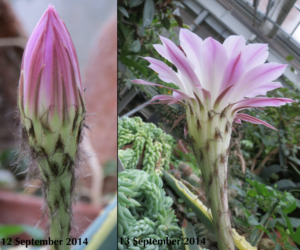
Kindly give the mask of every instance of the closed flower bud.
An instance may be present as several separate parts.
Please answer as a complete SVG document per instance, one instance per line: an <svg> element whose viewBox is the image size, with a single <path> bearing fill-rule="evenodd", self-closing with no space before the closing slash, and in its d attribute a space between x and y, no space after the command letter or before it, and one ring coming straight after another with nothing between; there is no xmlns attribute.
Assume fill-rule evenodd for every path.
<svg viewBox="0 0 300 250"><path fill-rule="evenodd" d="M69 144L73 136L77 138L81 128L85 112L83 91L76 52L69 33L65 25L58 15L53 6L49 6L32 33L26 46L23 57L19 87L19 107L23 124L27 131L30 145L36 148L43 147L47 153L54 152L58 140L64 145Z"/></svg>

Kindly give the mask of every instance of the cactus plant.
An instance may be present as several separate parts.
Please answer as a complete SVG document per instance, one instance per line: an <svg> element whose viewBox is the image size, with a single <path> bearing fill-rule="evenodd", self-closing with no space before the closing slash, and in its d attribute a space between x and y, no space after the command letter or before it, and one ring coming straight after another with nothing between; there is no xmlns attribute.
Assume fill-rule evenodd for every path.
<svg viewBox="0 0 300 250"><path fill-rule="evenodd" d="M170 158L174 144L174 139L168 134L164 133L162 129L158 128L152 123L145 123L138 117L131 118L125 117L119 120L118 125L118 142L119 152L120 158L123 163L124 167L128 169L135 169L143 152L144 152L143 163L143 170L150 173L155 171L161 173L161 169L169 169ZM131 150L121 150L127 144L132 144ZM126 154L131 159L127 161L124 158Z"/></svg>
<svg viewBox="0 0 300 250"><path fill-rule="evenodd" d="M167 196L162 188L163 184L161 179L156 173L148 173L142 170L134 170L128 169L118 174L118 235L119 239L118 244L118 249L151 249L139 244L135 244L135 239L137 238L142 241L151 239L162 240L167 238L174 239L180 238L180 229L177 224L177 220L173 210L170 208L173 202L171 198ZM166 244L162 244L158 249L168 249ZM177 244L172 247L172 249L180 249L181 245Z"/></svg>
<svg viewBox="0 0 300 250"><path fill-rule="evenodd" d="M85 116L85 105L76 52L70 36L63 22L58 15L54 7L50 5L38 23L31 36L24 51L22 67L19 85L19 107L23 140L29 150L33 165L37 165L42 177L44 194L49 214L50 239L61 243L57 245L52 245L50 249L69 249L67 242L71 229L72 211L71 207L74 182L74 176L78 145L81 140L81 133Z"/></svg>
<svg viewBox="0 0 300 250"><path fill-rule="evenodd" d="M131 82L139 84L165 87L173 91L173 95L160 95L153 97L152 101L158 100L162 103L167 103L171 104L178 103L184 106L186 111L187 128L198 164L202 174L209 205L212 211L214 227L217 235L219 249L223 250L234 249L233 233L231 229L231 223L228 204L227 162L233 122L241 123L241 120L257 124L262 124L270 128L275 129L268 123L246 114L237 113L244 109L271 106L280 106L294 101L287 98L278 98L256 97L261 95L265 96L268 91L281 87L280 83L272 81L279 77L284 71L286 66L275 63L264 64L268 56L267 45L261 44L251 44L246 46L245 39L241 36L230 36L221 44L210 37L203 41L197 35L186 29L180 29L180 45L182 50L167 38L160 36L163 45L153 45L157 51L177 68L177 72L173 71L167 64L156 59L148 57L143 58L150 62L149 67L158 73L159 78L166 83L174 83L180 89L175 89L138 79Z"/></svg>

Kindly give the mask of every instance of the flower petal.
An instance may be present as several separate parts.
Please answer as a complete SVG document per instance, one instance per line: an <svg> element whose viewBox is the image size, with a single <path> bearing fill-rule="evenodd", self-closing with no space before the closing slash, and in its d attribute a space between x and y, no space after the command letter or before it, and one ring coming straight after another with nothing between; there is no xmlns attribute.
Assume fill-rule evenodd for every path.
<svg viewBox="0 0 300 250"><path fill-rule="evenodd" d="M249 44L243 49L242 56L243 61L244 61L247 68L249 70L262 64L267 60L269 54L268 49L268 44Z"/></svg>
<svg viewBox="0 0 300 250"><path fill-rule="evenodd" d="M247 97L254 97L260 95L266 95L268 91L269 91L273 90L277 88L281 88L282 86L283 85L279 82L271 82L269 83L263 84L262 86L257 88L247 95Z"/></svg>
<svg viewBox="0 0 300 250"><path fill-rule="evenodd" d="M193 68L197 76L201 83L201 56L202 58L201 51L201 47L203 42L201 38L199 36L192 32L187 29L180 29L179 37L180 43L180 45L184 51L191 66L192 65L193 65L192 69Z"/></svg>
<svg viewBox="0 0 300 250"><path fill-rule="evenodd" d="M227 64L228 58L227 53L224 47L217 41L209 37L209 38L205 39L203 43L202 50L202 58L201 73L203 76L203 87L211 93L212 100L214 101L219 93L220 85L221 87L223 75Z"/></svg>
<svg viewBox="0 0 300 250"><path fill-rule="evenodd" d="M179 87L181 91L187 93L187 91L184 85L178 77L176 73L166 64L163 62L153 58L149 57L142 57L149 62L150 62L150 65L148 67L152 69L156 72L158 73L158 77L163 81L167 83L173 83Z"/></svg>
<svg viewBox="0 0 300 250"><path fill-rule="evenodd" d="M153 97L150 101L151 102L158 100L169 101L171 101L175 99L173 96L167 95L157 95Z"/></svg>
<svg viewBox="0 0 300 250"><path fill-rule="evenodd" d="M255 108L260 107L273 106L275 107L285 105L285 104L295 102L291 99L287 98L273 98L261 97L258 97L254 98L244 99L238 102L233 104L233 109L232 113L234 113L240 110L247 108Z"/></svg>
<svg viewBox="0 0 300 250"><path fill-rule="evenodd" d="M271 82L279 77L284 71L286 67L286 65L284 65L276 63L268 63L256 67L249 71L245 74L244 75L240 81L240 83L235 85L234 89L231 94L231 100L232 98L234 102L240 100L256 89L260 87L262 85Z"/></svg>
<svg viewBox="0 0 300 250"><path fill-rule="evenodd" d="M159 44L154 44L153 46L158 53L163 57L170 62L171 62L170 58L167 52L166 51L165 47L163 45Z"/></svg>
<svg viewBox="0 0 300 250"><path fill-rule="evenodd" d="M234 121L235 123L242 124L240 119L234 119Z"/></svg>
<svg viewBox="0 0 300 250"><path fill-rule="evenodd" d="M141 79L134 79L136 80L131 80L131 82L138 84L144 85L148 85L157 86L169 89L175 92L176 92L182 96L186 98L191 98L186 94L184 93L179 90L168 87L163 85L147 82Z"/></svg>
<svg viewBox="0 0 300 250"><path fill-rule="evenodd" d="M168 55L171 60L171 62L175 65L178 70L179 75L181 76L182 80L185 84L187 89L191 89L195 86L201 86L199 80L190 65L187 59L184 54L173 42L168 39L161 36L160 37L160 38ZM192 88L188 88L188 84L190 87Z"/></svg>
<svg viewBox="0 0 300 250"><path fill-rule="evenodd" d="M244 37L243 36L239 36L233 35L226 38L226 39L223 44L227 52L228 58L233 58L239 55L242 50L244 49L246 41Z"/></svg>
<svg viewBox="0 0 300 250"><path fill-rule="evenodd" d="M266 126L272 129L277 130L277 129L266 122L259 119L246 114L240 113L239 113L235 115L235 118L249 122L255 124L261 124Z"/></svg>

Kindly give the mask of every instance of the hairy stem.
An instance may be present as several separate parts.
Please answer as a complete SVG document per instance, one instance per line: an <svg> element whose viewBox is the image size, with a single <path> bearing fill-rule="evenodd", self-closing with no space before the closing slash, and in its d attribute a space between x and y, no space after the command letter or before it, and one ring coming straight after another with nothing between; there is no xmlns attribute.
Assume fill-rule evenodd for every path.
<svg viewBox="0 0 300 250"><path fill-rule="evenodd" d="M187 115L188 129L192 142L192 144L204 181L208 204L211 209L213 217L213 221L219 249L222 250L234 250L235 246L232 235L227 193L228 189L227 180L227 168L228 150L230 141L232 120L226 116L226 112L218 112L204 108L200 109L195 107L195 103L192 102L191 109L187 110Z"/></svg>
<svg viewBox="0 0 300 250"><path fill-rule="evenodd" d="M45 200L48 206L49 214L49 219L50 239L59 242L58 244L51 245L51 250L67 250L71 248L67 244L67 238L69 237L71 228L71 208L72 188L74 179L73 166L73 161L69 155L59 152L47 157L39 162L39 166L43 179Z"/></svg>

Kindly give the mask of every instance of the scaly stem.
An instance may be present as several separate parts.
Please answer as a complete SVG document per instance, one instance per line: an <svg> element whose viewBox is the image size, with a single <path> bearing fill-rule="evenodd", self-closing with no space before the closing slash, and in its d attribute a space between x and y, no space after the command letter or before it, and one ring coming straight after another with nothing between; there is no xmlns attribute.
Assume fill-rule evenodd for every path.
<svg viewBox="0 0 300 250"><path fill-rule="evenodd" d="M68 154L58 152L44 159L39 162L39 167L42 174L44 185L44 192L49 212L49 217L50 239L54 241L56 240L61 242L57 245L51 245L51 250L67 250L71 248L67 245L67 238L69 237L71 228L71 205L72 183L74 178L73 167L73 161Z"/></svg>
<svg viewBox="0 0 300 250"><path fill-rule="evenodd" d="M219 249L222 250L234 250L235 246L232 235L230 216L230 212L228 206L227 189L227 168L228 150L230 141L232 120L226 116L226 112L217 112L212 110L208 110L202 106L202 108L196 107L197 103L192 103L187 111L187 118L188 128L197 161L202 173L209 205L211 209L213 217L213 221Z"/></svg>

